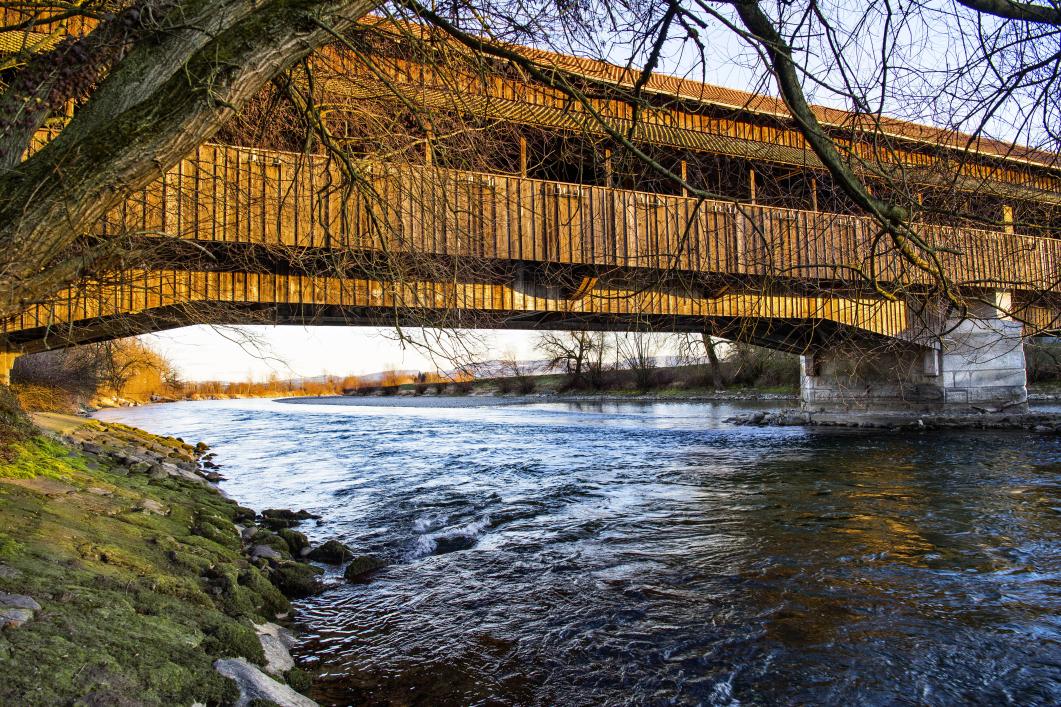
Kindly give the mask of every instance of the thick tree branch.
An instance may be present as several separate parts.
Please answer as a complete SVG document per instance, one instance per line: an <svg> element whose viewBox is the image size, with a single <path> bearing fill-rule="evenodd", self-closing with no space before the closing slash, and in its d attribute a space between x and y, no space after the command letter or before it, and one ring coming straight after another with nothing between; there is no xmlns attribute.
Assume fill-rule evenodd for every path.
<svg viewBox="0 0 1061 707"><path fill-rule="evenodd" d="M962 5L978 12L1006 19L1061 26L1061 6L1040 5L1035 3L1017 2L1013 0L956 0Z"/></svg>
<svg viewBox="0 0 1061 707"><path fill-rule="evenodd" d="M70 246L79 236L91 232L102 217L130 193L144 187L210 137L268 81L333 37L322 25L342 30L373 9L376 0L279 0L257 5L249 0L227 0L230 21L211 25L211 31L182 33L177 45L163 42L157 46L138 48L126 58L136 60L127 66L124 59L89 103L101 100L103 107L88 106L58 137L32 157L0 177L0 317L12 316L36 299L69 284L81 271L68 255ZM197 0L184 5L201 13L215 0ZM146 66L140 63L155 60L165 65Z"/></svg>

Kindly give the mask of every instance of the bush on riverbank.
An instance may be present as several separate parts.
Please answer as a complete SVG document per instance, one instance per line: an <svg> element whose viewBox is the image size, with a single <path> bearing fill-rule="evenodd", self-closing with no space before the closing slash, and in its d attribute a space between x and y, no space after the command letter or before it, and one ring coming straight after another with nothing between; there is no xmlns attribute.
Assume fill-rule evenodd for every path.
<svg viewBox="0 0 1061 707"><path fill-rule="evenodd" d="M1025 345L1025 352L1028 380L1028 384L1061 384L1061 342L1031 342Z"/></svg>
<svg viewBox="0 0 1061 707"><path fill-rule="evenodd" d="M165 467L194 460L192 447L126 427L88 422L72 435L82 434L84 450L42 436L25 434L12 447L13 459L0 465L0 593L28 595L41 605L29 621L0 632L0 704L39 705L70 704L228 704L238 696L235 684L214 671L213 662L220 657L243 657L260 665L265 659L252 623L273 620L290 605L256 565L243 556L235 522L248 513L206 484L164 472ZM146 449L160 460L153 465L124 458L122 454L144 454ZM7 406L0 410L0 420L9 425Z"/></svg>

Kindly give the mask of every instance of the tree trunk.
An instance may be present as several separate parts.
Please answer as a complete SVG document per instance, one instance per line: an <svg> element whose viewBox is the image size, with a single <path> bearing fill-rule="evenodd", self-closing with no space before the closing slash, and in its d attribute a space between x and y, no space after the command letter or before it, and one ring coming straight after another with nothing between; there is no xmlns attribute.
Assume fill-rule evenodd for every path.
<svg viewBox="0 0 1061 707"><path fill-rule="evenodd" d="M702 332L703 343L708 357L711 370L714 388L716 392L722 391L725 387L720 364L713 339L707 332Z"/></svg>
<svg viewBox="0 0 1061 707"><path fill-rule="evenodd" d="M0 174L0 318L9 317L71 284L95 265L106 248L97 246L74 247L80 237L95 232L102 217L130 194L146 186L217 132L266 82L333 38L328 28L341 32L376 6L378 0L276 0L264 3L246 0L186 0L171 10L204 20L138 43L108 76L74 119L52 142L11 170Z"/></svg>

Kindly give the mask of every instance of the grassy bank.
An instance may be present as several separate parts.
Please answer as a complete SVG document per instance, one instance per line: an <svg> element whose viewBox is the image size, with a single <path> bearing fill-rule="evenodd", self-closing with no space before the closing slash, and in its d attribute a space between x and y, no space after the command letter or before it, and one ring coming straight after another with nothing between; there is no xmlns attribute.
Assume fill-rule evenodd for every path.
<svg viewBox="0 0 1061 707"><path fill-rule="evenodd" d="M240 696L235 683L216 673L212 663L222 657L241 657L261 666L266 660L254 626L289 614L289 601L275 584L313 583L314 568L290 561L286 546L280 561L253 561L244 554L239 524L253 525L255 513L227 499L197 475L196 449L178 440L157 437L132 428L46 414L37 418L43 429L7 425L17 432L4 437L7 459L0 461L0 617L14 594L32 610L9 611L0 631L0 704L23 705L231 704ZM276 678L306 690L307 677L297 669ZM264 531L255 541L284 545L280 536Z"/></svg>

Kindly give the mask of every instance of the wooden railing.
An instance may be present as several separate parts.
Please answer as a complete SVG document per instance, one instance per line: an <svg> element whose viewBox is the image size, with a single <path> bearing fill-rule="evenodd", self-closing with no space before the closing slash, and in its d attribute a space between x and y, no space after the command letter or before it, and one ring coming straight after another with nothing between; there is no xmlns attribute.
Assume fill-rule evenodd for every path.
<svg viewBox="0 0 1061 707"><path fill-rule="evenodd" d="M246 148L205 145L105 219L104 233L132 232L200 240L570 264L609 268L643 268L854 285L874 276L884 283L911 285L928 283L933 277L899 256L894 241L881 236L873 219L848 215L699 200L686 197L538 180L508 175L467 172L422 165L362 163L357 188L344 189L337 166L324 158ZM961 228L922 225L915 229L921 239L935 247L943 275L956 286L1061 292L1061 240Z"/></svg>

